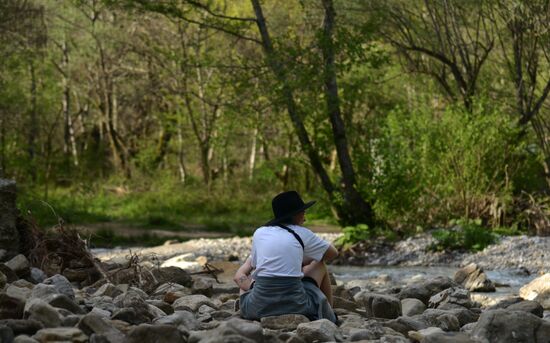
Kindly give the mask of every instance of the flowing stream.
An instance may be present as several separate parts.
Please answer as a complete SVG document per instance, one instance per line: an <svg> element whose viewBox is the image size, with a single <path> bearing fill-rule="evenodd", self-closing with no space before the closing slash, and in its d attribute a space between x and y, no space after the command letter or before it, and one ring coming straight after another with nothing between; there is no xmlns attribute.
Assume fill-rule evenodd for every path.
<svg viewBox="0 0 550 343"><path fill-rule="evenodd" d="M375 266L364 267L350 266L338 266L329 266L330 271L334 274L336 280L346 283L350 286L359 286L363 288L378 289L396 287L400 287L431 278L439 276L446 276L452 278L458 269L453 267L435 266L437 267L421 267ZM487 303L510 296L518 294L521 287L538 276L522 274L516 270L493 270L491 271L486 271L488 278L494 282L497 286L496 292L487 293L473 292L474 299L485 298Z"/></svg>

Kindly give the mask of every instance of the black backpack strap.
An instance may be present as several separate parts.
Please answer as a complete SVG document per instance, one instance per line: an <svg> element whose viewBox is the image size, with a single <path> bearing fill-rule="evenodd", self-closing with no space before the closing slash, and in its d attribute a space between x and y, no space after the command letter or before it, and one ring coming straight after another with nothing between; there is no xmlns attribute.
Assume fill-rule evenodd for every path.
<svg viewBox="0 0 550 343"><path fill-rule="evenodd" d="M301 238L295 231L286 226L282 224L278 224L278 226L286 230L294 236L298 241L302 247L304 250L305 248L305 246L302 239Z"/></svg>

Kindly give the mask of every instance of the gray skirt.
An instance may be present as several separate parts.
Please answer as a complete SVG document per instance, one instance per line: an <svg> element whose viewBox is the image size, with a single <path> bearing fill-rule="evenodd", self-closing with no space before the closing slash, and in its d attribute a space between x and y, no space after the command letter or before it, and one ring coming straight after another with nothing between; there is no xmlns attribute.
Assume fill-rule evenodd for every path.
<svg viewBox="0 0 550 343"><path fill-rule="evenodd" d="M258 320L263 317L287 314L301 314L307 317L311 320L316 320L325 318L336 323L336 317L325 296L311 278L311 281L293 277L257 277L253 285L253 288L240 296L240 302L241 316L246 319L254 320Z"/></svg>

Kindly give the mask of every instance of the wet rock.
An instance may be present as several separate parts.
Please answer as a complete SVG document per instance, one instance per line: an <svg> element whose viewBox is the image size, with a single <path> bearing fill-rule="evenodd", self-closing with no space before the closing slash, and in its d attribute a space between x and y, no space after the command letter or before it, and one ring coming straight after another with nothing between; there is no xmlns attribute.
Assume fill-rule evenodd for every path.
<svg viewBox="0 0 550 343"><path fill-rule="evenodd" d="M321 342L342 341L343 339L341 333L339 329L335 324L330 321L326 319L320 319L322 320L312 321L313 322L299 324L296 331L297 335L305 341L308 342L315 342L313 341Z"/></svg>
<svg viewBox="0 0 550 343"><path fill-rule="evenodd" d="M261 324L263 328L271 329L276 330L282 330L291 331L296 330L299 324L310 322L308 318L302 315L298 314L285 314L287 315L273 316L265 317L261 319Z"/></svg>
<svg viewBox="0 0 550 343"><path fill-rule="evenodd" d="M421 301L417 299L413 298L405 298L407 299L402 299L401 301L403 316L413 316L418 314L422 314L426 309L426 305Z"/></svg>
<svg viewBox="0 0 550 343"><path fill-rule="evenodd" d="M207 305L213 308L218 309L219 307L210 299L203 295L198 294L192 295L184 296L175 300L172 306L176 311L181 310L185 310L193 312L197 312L201 305Z"/></svg>
<svg viewBox="0 0 550 343"><path fill-rule="evenodd" d="M472 331L472 338L477 338L484 342L513 342L536 343L548 342L550 335L550 323L545 321L534 315L521 311L511 311L498 309L496 310L486 311L482 313L476 325Z"/></svg>
<svg viewBox="0 0 550 343"><path fill-rule="evenodd" d="M400 299L411 298L415 298L421 300L424 304L428 305L429 299L434 295L448 288L452 287L456 287L457 285L454 281L447 277L443 277L441 276L415 284L408 286L404 288L398 293L397 297Z"/></svg>
<svg viewBox="0 0 550 343"><path fill-rule="evenodd" d="M388 295L368 292L364 291L357 293L354 297L355 301L361 304L365 307L367 317L372 317L392 319L399 317L402 314L401 303L399 299Z"/></svg>
<svg viewBox="0 0 550 343"><path fill-rule="evenodd" d="M102 336L103 341L111 343L122 342L124 339L124 335L117 329L106 319L94 314L89 314L81 318L78 324L78 328L82 330L86 334L89 336L93 334L100 335Z"/></svg>
<svg viewBox="0 0 550 343"><path fill-rule="evenodd" d="M33 337L35 339L40 342L62 342L85 343L88 341L88 337L78 328L46 328L38 331Z"/></svg>
<svg viewBox="0 0 550 343"><path fill-rule="evenodd" d="M535 279L520 289L519 295L523 298L528 300L532 300L536 301L542 305L545 310L550 310L550 273L547 273Z"/></svg>
<svg viewBox="0 0 550 343"><path fill-rule="evenodd" d="M31 299L26 306L25 312L29 320L35 320L43 324L47 328L52 328L57 327L61 325L61 318L58 312L51 306L45 302L39 299Z"/></svg>
<svg viewBox="0 0 550 343"><path fill-rule="evenodd" d="M432 296L429 300L429 308L437 308L447 304L458 305L462 307L468 308L472 308L474 305L470 297L470 292L464 288L458 287L451 287L436 294Z"/></svg>
<svg viewBox="0 0 550 343"><path fill-rule="evenodd" d="M30 275L30 263L24 255L20 254L18 254L4 264L9 268L14 272L15 272L18 277L22 278L26 277Z"/></svg>
<svg viewBox="0 0 550 343"><path fill-rule="evenodd" d="M474 263L470 263L470 264L462 268L455 273L454 277L454 281L461 285L465 288L470 291L481 292L494 292L496 289L494 283L490 280L484 272L478 265Z"/></svg>
<svg viewBox="0 0 550 343"><path fill-rule="evenodd" d="M19 299L11 297L4 293L0 293L0 319L21 319L23 316L25 302Z"/></svg>
<svg viewBox="0 0 550 343"><path fill-rule="evenodd" d="M31 335L35 334L36 332L45 327L39 322L34 320L26 319L5 319L0 321L0 325L9 327L13 332L15 336L22 335L22 334Z"/></svg>
<svg viewBox="0 0 550 343"><path fill-rule="evenodd" d="M70 298L73 299L75 298L75 294L72 286L68 279L64 276L59 274L57 274L44 280L43 284L49 285L53 286L57 293L64 294Z"/></svg>
<svg viewBox="0 0 550 343"><path fill-rule="evenodd" d="M8 258L17 254L19 250L20 239L18 231L16 227L16 220L18 213L16 206L16 185L15 181L4 179L0 179L0 247Z"/></svg>

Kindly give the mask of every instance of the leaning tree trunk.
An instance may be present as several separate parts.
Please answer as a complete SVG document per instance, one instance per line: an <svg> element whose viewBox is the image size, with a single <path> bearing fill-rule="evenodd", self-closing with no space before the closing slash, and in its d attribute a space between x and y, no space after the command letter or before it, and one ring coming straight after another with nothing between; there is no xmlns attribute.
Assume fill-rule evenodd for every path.
<svg viewBox="0 0 550 343"><path fill-rule="evenodd" d="M368 224L371 228L375 225L374 214L371 204L364 199L357 189L355 173L349 150L344 122L341 114L336 73L334 44L333 37L335 18L336 14L333 5L332 0L322 0L323 6L325 10L325 16L323 26L321 47L324 63L324 73L325 93L327 104L327 109L332 127L333 136L340 168L342 174L344 202L342 212L344 217L340 219L345 224L352 224L363 223Z"/></svg>

